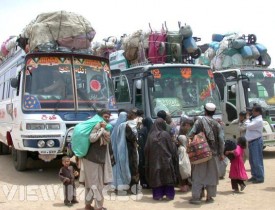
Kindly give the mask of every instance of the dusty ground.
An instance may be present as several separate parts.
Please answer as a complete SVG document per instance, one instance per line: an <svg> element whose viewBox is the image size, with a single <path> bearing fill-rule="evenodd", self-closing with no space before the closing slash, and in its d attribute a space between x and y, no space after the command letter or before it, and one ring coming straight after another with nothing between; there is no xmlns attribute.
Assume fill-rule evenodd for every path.
<svg viewBox="0 0 275 210"><path fill-rule="evenodd" d="M219 209L228 210L242 209L249 210L259 209L268 210L275 209L274 201L275 195L275 147L271 148L266 148L264 152L265 175L265 182L262 184L248 184L244 192L235 195L231 190L230 181L228 177L228 171L229 167L227 167L226 179L220 181L218 188L218 194L213 204L192 205L187 202L191 196L191 192L185 193L177 192L174 201L161 201L157 202L152 200L151 193L149 190L142 190L143 195L141 199L135 201L135 197L121 196L117 197L113 195L112 200L105 200L105 205L108 210L161 210L185 208L190 209L194 208L205 209L211 209L215 210ZM79 186L77 190L80 203L71 207L67 207L63 205L62 194L62 187L58 178L57 174L60 166L60 162L45 164L41 162L31 162L32 169L24 172L18 172L14 169L10 155L6 156L0 156L0 210L16 210L20 209L33 210L42 209L44 210L83 209L84 204L83 197L83 188ZM249 164L246 161L246 166L249 177L250 175ZM40 169L42 165L44 168Z"/></svg>

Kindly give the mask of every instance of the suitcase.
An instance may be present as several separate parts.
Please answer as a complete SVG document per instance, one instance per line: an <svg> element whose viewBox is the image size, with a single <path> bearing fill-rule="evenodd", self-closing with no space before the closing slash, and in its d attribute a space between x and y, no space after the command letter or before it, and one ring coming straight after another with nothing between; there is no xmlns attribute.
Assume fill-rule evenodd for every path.
<svg viewBox="0 0 275 210"><path fill-rule="evenodd" d="M165 45L167 37L167 35L163 28L160 32L157 32L152 30L150 25L149 23L150 30L151 28L151 33L149 35L149 43L148 56L148 60L152 63L156 64L157 63L165 63L166 57L166 52Z"/></svg>

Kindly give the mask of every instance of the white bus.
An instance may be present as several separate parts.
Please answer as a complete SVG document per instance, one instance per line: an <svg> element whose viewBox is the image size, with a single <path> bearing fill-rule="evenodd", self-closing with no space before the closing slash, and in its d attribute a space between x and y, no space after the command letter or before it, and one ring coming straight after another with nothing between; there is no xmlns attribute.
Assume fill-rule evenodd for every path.
<svg viewBox="0 0 275 210"><path fill-rule="evenodd" d="M0 155L9 154L11 150L15 168L19 171L25 170L27 166L27 162L28 158L39 159L50 161L65 154L70 143L70 133L67 132L78 123L88 119L95 115L96 111L104 108L113 109L115 105L114 92L112 84L108 59L91 55L87 52L58 51L42 52L38 51L26 54L23 50L18 49L15 53L5 60L0 65Z"/></svg>

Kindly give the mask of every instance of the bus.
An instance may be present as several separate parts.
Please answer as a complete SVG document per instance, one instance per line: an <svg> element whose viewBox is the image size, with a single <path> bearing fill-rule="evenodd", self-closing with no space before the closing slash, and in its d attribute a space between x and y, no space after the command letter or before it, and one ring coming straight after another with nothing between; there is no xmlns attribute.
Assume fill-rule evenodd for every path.
<svg viewBox="0 0 275 210"><path fill-rule="evenodd" d="M264 123L263 132L263 138L264 148L267 146L275 146L275 131L274 133L275 125L275 69L269 68L262 66L245 66L241 67L233 67L229 69L225 69L214 72L214 75L223 75L217 78L223 78L224 82L221 83L222 79L216 79L216 82L219 88L221 97L221 103L223 112L223 120L225 124L225 136L229 139L235 138L240 136L238 125L239 124L233 123L237 119L240 111L248 111L252 108L254 104L258 104L262 106Z"/></svg>
<svg viewBox="0 0 275 210"><path fill-rule="evenodd" d="M26 54L22 49L19 49L0 64L0 155L12 153L12 157L15 168L19 171L24 171L27 167L27 162L28 158L39 159L46 161L50 161L60 157L69 151L71 137L73 128L77 123L87 120L95 115L98 110L105 108L115 111L115 95L111 78L109 63L108 59L91 55L88 51L81 50L77 51L65 50L61 48L56 50L33 51Z"/></svg>
<svg viewBox="0 0 275 210"><path fill-rule="evenodd" d="M163 110L170 114L175 124L179 127L180 118L184 116L195 119L196 117L204 115L204 105L209 102L216 104L217 108L215 118L221 118L222 115L220 107L220 98L218 89L215 83L213 73L209 66L202 65L175 63L165 63L161 64L148 64L121 69L116 69L111 66L112 77L115 91L115 95L117 107L127 109L134 108L143 109L145 117L156 119L158 111Z"/></svg>

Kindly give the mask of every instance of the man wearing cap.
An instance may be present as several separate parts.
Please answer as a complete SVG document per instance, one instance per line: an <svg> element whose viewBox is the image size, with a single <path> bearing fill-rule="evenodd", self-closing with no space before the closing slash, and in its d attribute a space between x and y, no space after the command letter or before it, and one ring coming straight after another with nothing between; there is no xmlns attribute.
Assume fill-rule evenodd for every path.
<svg viewBox="0 0 275 210"><path fill-rule="evenodd" d="M247 181L249 181L253 183L263 183L264 181L264 174L263 155L262 151L263 147L263 140L262 136L263 128L262 109L260 105L254 105L252 109L252 117L247 119L245 122L246 128L246 132L245 137L248 143L249 152L250 156L249 157L249 161L251 169L251 173L252 177Z"/></svg>
<svg viewBox="0 0 275 210"><path fill-rule="evenodd" d="M215 198L217 190L217 186L219 182L218 161L224 160L223 150L224 152L224 136L221 125L213 118L214 113L215 115L216 108L215 104L211 103L206 103L204 107L205 112L205 116L197 119L191 130L187 136L192 139L194 136L200 132L204 132L207 139L207 141L212 152L212 157L209 161L199 164L193 165L192 174L192 198L189 202L192 204L201 204L201 196L202 190L205 186L207 193L206 203L210 203L214 202L213 196Z"/></svg>

